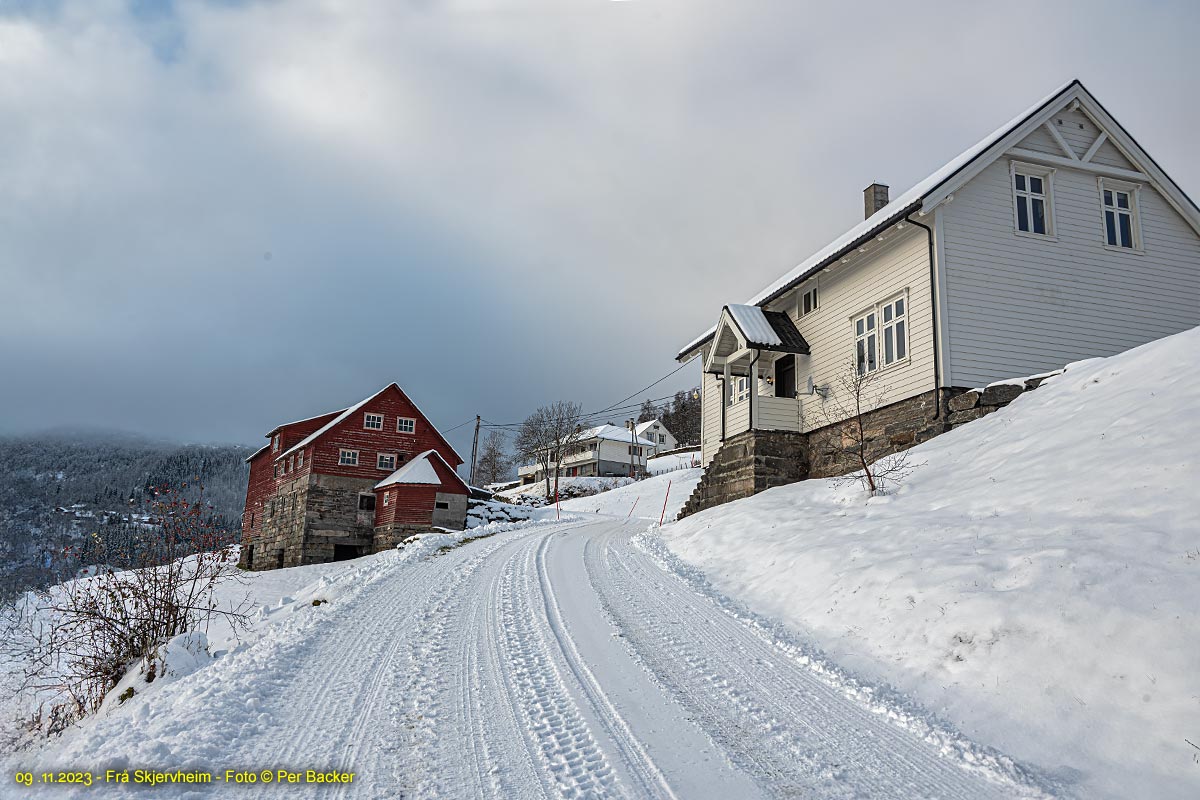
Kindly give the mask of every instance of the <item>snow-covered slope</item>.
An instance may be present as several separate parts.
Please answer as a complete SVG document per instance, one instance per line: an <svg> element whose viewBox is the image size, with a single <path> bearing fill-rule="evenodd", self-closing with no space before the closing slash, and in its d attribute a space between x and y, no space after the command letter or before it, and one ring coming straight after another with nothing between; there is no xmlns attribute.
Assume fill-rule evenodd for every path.
<svg viewBox="0 0 1200 800"><path fill-rule="evenodd" d="M591 496L560 502L561 509L576 512L588 512L625 517L630 516L658 521L663 514L665 505L665 520L673 519L685 503L703 474L703 469L689 468L651 477Z"/></svg>
<svg viewBox="0 0 1200 800"><path fill-rule="evenodd" d="M1194 499L1200 478L1195 451L1200 438L1200 328L1116 356L1079 363L1001 411L913 449L919 469L891 496L868 498L858 489L816 480L783 487L693 516L661 531L669 548L705 573L717 589L813 638L835 661L908 692L968 735L1056 771L1091 797L1200 797L1200 738L1200 527Z"/></svg>

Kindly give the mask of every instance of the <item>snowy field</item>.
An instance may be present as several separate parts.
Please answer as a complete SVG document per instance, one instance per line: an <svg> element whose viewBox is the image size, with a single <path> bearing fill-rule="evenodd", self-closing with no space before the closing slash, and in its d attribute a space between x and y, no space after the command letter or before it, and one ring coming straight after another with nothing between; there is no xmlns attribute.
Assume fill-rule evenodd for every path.
<svg viewBox="0 0 1200 800"><path fill-rule="evenodd" d="M654 457L647 460L647 472L652 475L658 475L677 470L696 467L700 467L701 453L697 450Z"/></svg>
<svg viewBox="0 0 1200 800"><path fill-rule="evenodd" d="M612 516L641 518L658 522L665 509L665 518L668 522L676 517L700 479L703 469L689 468L647 478L596 495L568 500L560 503L561 509L565 511L598 513Z"/></svg>
<svg viewBox="0 0 1200 800"><path fill-rule="evenodd" d="M814 639L834 662L905 692L970 736L1049 769L1093 798L1200 798L1200 741L1200 525L1196 508L1200 430L1200 333L1198 328L1111 358L1078 363L1005 409L912 450L919 467L893 495L867 498L859 489L816 480L783 487L693 516L661 530L670 549L703 572L718 590Z"/></svg>

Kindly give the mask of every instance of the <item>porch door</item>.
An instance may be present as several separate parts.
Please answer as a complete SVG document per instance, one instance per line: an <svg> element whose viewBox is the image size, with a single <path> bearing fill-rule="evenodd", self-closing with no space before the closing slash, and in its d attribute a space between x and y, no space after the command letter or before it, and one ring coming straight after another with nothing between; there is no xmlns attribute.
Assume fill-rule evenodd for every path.
<svg viewBox="0 0 1200 800"><path fill-rule="evenodd" d="M775 363L775 397L796 398L796 369L795 356L790 354L781 357Z"/></svg>

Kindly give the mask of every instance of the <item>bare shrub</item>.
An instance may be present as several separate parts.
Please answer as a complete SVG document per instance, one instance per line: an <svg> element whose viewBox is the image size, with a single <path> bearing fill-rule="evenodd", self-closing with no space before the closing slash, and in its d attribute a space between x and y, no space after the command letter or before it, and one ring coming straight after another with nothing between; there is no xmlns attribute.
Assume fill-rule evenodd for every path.
<svg viewBox="0 0 1200 800"><path fill-rule="evenodd" d="M832 449L835 454L848 454L859 468L846 475L831 479L836 483L857 482L872 495L880 494L900 484L919 465L912 463L908 450L885 455L872 461L872 445L876 438L868 428L866 417L870 412L883 406L888 387L880 382L878 371L861 372L856 362L852 359L835 375L831 389L823 399L820 412L826 424L834 426L840 436L841 447Z"/></svg>
<svg viewBox="0 0 1200 800"><path fill-rule="evenodd" d="M0 652L21 665L16 690L32 702L28 729L53 734L99 708L107 694L130 669L140 669L153 676L160 647L178 634L200 630L206 632L214 619L225 619L236 632L247 623L248 597L219 608L215 589L226 581L244 581L237 569L233 535L215 523L200 489L198 499L189 500L178 490L160 486L153 490L139 537L124 544L128 552L109 552L115 560L137 566L121 571L101 566L90 568L80 577L48 589L24 594L7 610ZM104 552L104 542L91 542L92 554Z"/></svg>

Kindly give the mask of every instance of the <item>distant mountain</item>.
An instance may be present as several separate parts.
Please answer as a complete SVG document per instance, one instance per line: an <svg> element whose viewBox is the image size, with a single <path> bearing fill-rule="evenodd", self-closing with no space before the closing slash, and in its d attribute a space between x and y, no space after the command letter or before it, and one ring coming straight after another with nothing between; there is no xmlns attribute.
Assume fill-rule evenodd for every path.
<svg viewBox="0 0 1200 800"><path fill-rule="evenodd" d="M106 525L119 524L128 514L143 512L147 488L157 485L203 484L205 500L213 505L214 522L236 532L240 527L248 469L244 460L253 450L241 445L179 444L122 432L60 428L36 434L0 437L0 597L59 578L65 566L52 556Z"/></svg>

